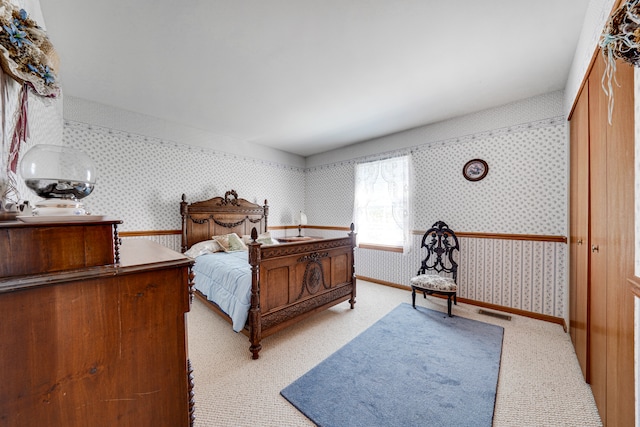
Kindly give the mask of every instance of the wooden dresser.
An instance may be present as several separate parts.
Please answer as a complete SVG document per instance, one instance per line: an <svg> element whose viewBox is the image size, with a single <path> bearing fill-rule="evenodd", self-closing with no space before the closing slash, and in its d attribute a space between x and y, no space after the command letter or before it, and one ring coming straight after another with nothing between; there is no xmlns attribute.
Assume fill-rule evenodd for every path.
<svg viewBox="0 0 640 427"><path fill-rule="evenodd" d="M117 219L91 222L25 224L17 222L0 222L0 426L120 426L187 426L193 423L193 399L190 367L187 355L186 318L190 302L190 258L148 240L131 238L120 244L117 232Z"/></svg>

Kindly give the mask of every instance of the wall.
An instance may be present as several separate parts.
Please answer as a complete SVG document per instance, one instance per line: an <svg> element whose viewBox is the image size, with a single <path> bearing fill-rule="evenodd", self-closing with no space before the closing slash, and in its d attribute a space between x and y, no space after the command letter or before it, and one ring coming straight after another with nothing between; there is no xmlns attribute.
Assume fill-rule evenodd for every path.
<svg viewBox="0 0 640 427"><path fill-rule="evenodd" d="M123 219L122 231L175 230L181 228L178 206L182 192L192 201L218 196L231 188L252 202L270 201L270 225L291 225L298 210L307 212L310 224L347 227L351 222L353 203L353 165L367 156L355 156L348 160L304 168L292 164L291 155L273 150L266 159L233 151L224 138L210 150L193 142L204 138L199 132L144 116L67 96L65 100L64 143L88 152L98 164L98 182L93 194L85 200L92 213L113 216ZM376 140L373 144L377 152L382 147L412 151L416 175L416 208L414 229L424 230L437 219L444 218L456 231L566 236L566 121L561 117L562 93L556 92L494 109L420 128ZM558 317L565 316L566 249L563 243L462 238L460 296ZM360 249L356 252L357 274L402 285L415 272L420 260L420 252L415 250L407 255ZM463 163L476 156L489 161L490 172L483 181L472 183L461 176ZM179 235L159 236L152 239L175 249L179 247ZM445 185L451 195L445 204L434 203L438 198L435 189ZM305 230L307 234L344 235L342 231ZM418 247L420 236L415 235L414 246ZM368 150L372 148L367 144L358 144ZM437 187L432 183L443 176ZM216 143L219 136L210 135Z"/></svg>
<svg viewBox="0 0 640 427"><path fill-rule="evenodd" d="M424 231L437 220L444 220L454 230L465 232L530 235L563 237L567 235L568 125L562 114L563 92L555 92L470 115L400 133L373 141L376 151L368 144L360 144L309 158L306 176L306 209L311 224L347 226L352 221L354 169L355 162L376 158L380 153L411 153L415 172L415 196L414 229ZM466 237L461 239L459 293L461 297L562 318L567 317L567 248L564 242L522 240L518 238L496 239ZM414 250L406 254L358 248L356 255L356 271L358 275L405 286L418 269L422 253L417 249L422 235L414 235ZM461 173L464 163L476 157L487 161L490 169L486 178L478 183L465 180ZM326 159L337 160L331 163L316 164Z"/></svg>
<svg viewBox="0 0 640 427"><path fill-rule="evenodd" d="M565 89L565 98L564 105L565 115L568 116L581 86L599 42L604 27L617 0L590 0L585 16L581 33L576 50Z"/></svg>
<svg viewBox="0 0 640 427"><path fill-rule="evenodd" d="M227 140L217 141L218 135L208 135L214 143L214 149L199 147L199 141L206 140L207 135L195 129L185 128L150 117L120 110L72 97L64 97L64 140L47 142L67 145L83 150L92 157L97 165L97 182L93 193L83 201L92 214L115 217L123 220L121 231L178 230L181 226L179 207L181 196L185 192L188 201L195 201L222 195L230 189L236 190L239 196L252 202L262 204L266 198L270 206L269 225L293 224L295 213L304 209L305 175L301 157L271 149L245 144L229 144ZM179 236L160 236L153 239L179 251ZM35 195L29 194L26 198L36 201Z"/></svg>
<svg viewBox="0 0 640 427"><path fill-rule="evenodd" d="M63 127L62 96L55 98L44 98L37 95L30 89L28 97L28 133L27 140L21 145L19 157L35 144L59 144L62 139ZM5 170L12 133L14 131L20 102L21 84L5 75L6 81L6 92L2 95L5 99L0 104L0 113L3 117L3 137L0 143L0 154L2 158L0 162L2 169L0 177L5 178ZM30 18L36 21L40 27L46 30L46 25L41 10L39 0L11 0L10 3L26 10ZM18 202L25 200L31 200L35 197L25 185L19 174L17 180ZM4 72L0 70L0 76Z"/></svg>
<svg viewBox="0 0 640 427"><path fill-rule="evenodd" d="M306 161L307 168L311 168L402 149L409 149L413 147L472 137L476 135L484 135L498 130L529 123L533 123L553 117L559 117L564 115L562 106L563 92L557 91L528 99L524 102L516 102L500 107L481 111L471 114L394 134L308 157Z"/></svg>
<svg viewBox="0 0 640 427"><path fill-rule="evenodd" d="M85 123L100 128L119 130L134 136L140 136L155 141L178 142L195 147L206 148L213 146L218 152L236 155L242 157L246 156L268 162L299 167L305 167L304 157L241 140L226 135L216 134L164 120L160 120L153 117L95 103L74 97L66 96L64 104L64 117L68 120L81 123Z"/></svg>
<svg viewBox="0 0 640 427"><path fill-rule="evenodd" d="M348 226L351 222L353 202L353 164L370 156L371 145L361 144L347 149L351 159L304 168L291 164L301 160L273 149L262 158L254 155L267 147L232 152L227 140L212 134L213 150L198 145L207 135L146 116L116 109L67 96L64 100L64 143L87 152L98 164L98 179L94 193L84 200L91 213L122 218L121 231L176 230L180 228L179 204L182 192L192 201L218 196L231 188L252 202L261 203L266 197L270 206L270 225L292 225L296 211L305 210L311 225ZM563 94L557 92L382 138L371 142L376 152L411 151L416 173L416 206L414 229L424 230L436 220L443 219L455 230L471 232L565 236L566 232L567 127L561 115ZM460 296L557 317L565 317L566 295L566 248L563 243L492 239L462 238ZM420 253L417 249L405 254L359 249L356 254L358 275L404 285L419 266ZM461 175L465 161L477 157L487 160L490 168L488 176L481 182L468 182ZM159 236L152 238L174 249L179 249L179 235ZM344 231L306 230L306 234L343 235ZM443 198L436 191L447 188L445 203L435 203ZM326 154L335 158L344 157L345 150ZM415 235L414 248L419 245L420 235Z"/></svg>
<svg viewBox="0 0 640 427"><path fill-rule="evenodd" d="M63 104L62 98L43 98L30 92L28 102L28 120L29 136L26 142L21 145L19 158L33 146L37 144L49 144L60 145L62 140L63 130L63 112L62 108ZM21 201L27 200L33 203L39 198L26 187L20 175L20 165L18 165L17 187ZM18 107L19 94L18 90L19 86L16 82L10 91L14 95L8 98L7 111L15 111ZM8 134L5 138L11 138Z"/></svg>
<svg viewBox="0 0 640 427"><path fill-rule="evenodd" d="M347 227L351 222L353 202L353 165L360 160L391 151L408 151L412 153L416 175L416 196L415 229L424 230L437 219L445 219L456 231L564 236L566 232L567 128L561 113L563 93L555 92L508 105L397 134L306 160L312 164L320 158L349 159L302 168L300 157L262 147L236 146L220 135L208 135L215 148L204 148L207 134L149 117L65 96L63 143L86 151L98 164L98 181L94 193L84 200L91 213L117 217L123 220L122 231L175 230L180 228L179 203L182 192L191 201L217 196L232 188L252 202L261 203L266 197L270 206L270 225L292 225L297 211L305 210L310 224ZM563 243L492 239L462 238L460 296L558 317L565 316L566 296L566 248ZM421 257L418 249L405 254L359 249L356 254L358 275L403 285L417 268ZM476 156L487 160L491 171L483 181L472 183L461 176L463 163ZM161 235L151 238L174 249L179 249L179 235ZM435 190L446 186L450 195L444 204L434 202L440 199ZM343 235L344 231L310 230L305 233L331 236ZM419 245L420 235L414 235L414 248Z"/></svg>

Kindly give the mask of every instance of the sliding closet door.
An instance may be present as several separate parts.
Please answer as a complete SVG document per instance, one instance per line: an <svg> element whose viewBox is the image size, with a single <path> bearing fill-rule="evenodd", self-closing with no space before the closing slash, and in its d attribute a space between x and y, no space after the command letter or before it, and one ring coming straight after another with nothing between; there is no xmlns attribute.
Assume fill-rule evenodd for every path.
<svg viewBox="0 0 640 427"><path fill-rule="evenodd" d="M590 269L589 294L589 368L588 377L601 418L605 421L607 409L607 256L607 178L607 101L601 86L601 77L604 71L604 63L598 55L589 77L589 184L590 189L589 210L589 230L590 240L588 244Z"/></svg>
<svg viewBox="0 0 640 427"><path fill-rule="evenodd" d="M614 112L611 126L607 126L607 145L606 149L607 169L607 195L606 199L607 213L606 259L607 267L607 414L605 425L610 426L633 426L635 421L634 398L634 298L627 279L633 276L634 256L634 90L633 66L618 60L616 75L618 85L614 85Z"/></svg>
<svg viewBox="0 0 640 427"><path fill-rule="evenodd" d="M588 369L588 273L589 251L588 241L589 235L589 101L589 88L586 84L581 92L572 115L570 126L570 204L571 208L570 231L570 334L585 381L589 382Z"/></svg>
<svg viewBox="0 0 640 427"><path fill-rule="evenodd" d="M602 78L604 71L604 61L598 56L590 73L588 81L588 147L588 178L583 178L589 183L588 206L588 270L587 375L599 412L605 426L631 426L635 424L634 382L634 297L626 280L633 276L634 256L634 93L633 67L618 61L614 89L614 106L611 123L608 122L607 98L602 89ZM580 250L577 242L570 262L575 263L576 291L575 316L580 316L579 265ZM582 204L579 195L572 196L572 220L580 228L580 216L575 210ZM572 171L572 178L580 180L580 171ZM580 152L571 154L579 165ZM578 104L574 114L583 115ZM579 334L576 329L574 342L579 342ZM576 351L580 359L579 348L577 344ZM580 234L572 228L572 233Z"/></svg>

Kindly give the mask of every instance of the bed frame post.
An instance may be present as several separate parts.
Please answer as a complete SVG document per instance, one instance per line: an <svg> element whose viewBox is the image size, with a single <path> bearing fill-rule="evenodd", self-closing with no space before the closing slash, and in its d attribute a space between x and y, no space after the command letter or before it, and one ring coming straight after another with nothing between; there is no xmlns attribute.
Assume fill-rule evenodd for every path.
<svg viewBox="0 0 640 427"><path fill-rule="evenodd" d="M265 232L265 234L268 230L268 218L269 208L268 203L266 198L264 201L263 211L264 213L264 228L263 232Z"/></svg>
<svg viewBox="0 0 640 427"><path fill-rule="evenodd" d="M259 282L259 266L261 259L261 254L260 250L261 244L256 241L258 236L255 226L251 232L251 237L252 241L248 244L249 248L249 262L251 266L252 281L251 290L251 298L249 314L250 320L250 351L254 360L259 358L259 352L262 347L260 343L262 334L261 325L260 291Z"/></svg>
<svg viewBox="0 0 640 427"><path fill-rule="evenodd" d="M182 223L181 251L183 253L187 251L187 224L188 208L188 204L186 200L186 196L183 192L182 196L182 200L180 204L180 211Z"/></svg>
<svg viewBox="0 0 640 427"><path fill-rule="evenodd" d="M352 308L353 310L356 302L356 284L355 263L355 259L356 237L354 223L351 223L349 237L351 238L352 254L352 279L351 277L352 287L351 298L349 301L351 310Z"/></svg>

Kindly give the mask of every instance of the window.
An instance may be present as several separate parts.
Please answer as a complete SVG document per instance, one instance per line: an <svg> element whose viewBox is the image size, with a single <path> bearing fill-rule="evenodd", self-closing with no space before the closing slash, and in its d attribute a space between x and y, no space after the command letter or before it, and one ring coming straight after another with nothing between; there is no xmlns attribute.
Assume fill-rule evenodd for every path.
<svg viewBox="0 0 640 427"><path fill-rule="evenodd" d="M369 162L356 165L355 178L354 221L357 230L359 243L363 243L390 246L399 246L408 250L410 243L410 216L411 212L410 201L410 182L411 156L407 156L397 157Z"/></svg>

